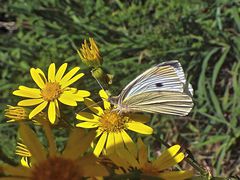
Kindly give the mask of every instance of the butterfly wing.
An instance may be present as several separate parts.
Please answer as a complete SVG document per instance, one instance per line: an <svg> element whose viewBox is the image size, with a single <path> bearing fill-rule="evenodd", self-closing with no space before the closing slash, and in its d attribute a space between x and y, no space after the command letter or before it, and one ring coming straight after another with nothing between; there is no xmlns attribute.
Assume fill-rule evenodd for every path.
<svg viewBox="0 0 240 180"><path fill-rule="evenodd" d="M156 91L170 91L168 90L179 92L183 92L186 84L186 81L183 70L179 62L175 60L176 61L171 61L163 63L162 63L147 70L143 73L141 74L132 81L124 88L120 94L120 97L122 100L133 95L138 94L143 92ZM192 90L193 91L191 87L189 87L189 94L192 94Z"/></svg>
<svg viewBox="0 0 240 180"><path fill-rule="evenodd" d="M127 108L126 111L142 111L152 113L158 113L175 115L184 116L188 114L191 110L193 106L193 102L191 97L188 95L184 93L171 91L164 91L160 92L148 92L142 93L135 95L129 97L122 102L122 106Z"/></svg>
<svg viewBox="0 0 240 180"><path fill-rule="evenodd" d="M173 61L165 62L151 68L142 73L126 86L120 94L118 101L118 105L127 108L127 111L142 111L160 113L170 114L185 115L189 113L193 105L192 100L193 88L192 90L191 84L187 85L183 70L179 62L175 60ZM174 110L176 111L174 114Z"/></svg>

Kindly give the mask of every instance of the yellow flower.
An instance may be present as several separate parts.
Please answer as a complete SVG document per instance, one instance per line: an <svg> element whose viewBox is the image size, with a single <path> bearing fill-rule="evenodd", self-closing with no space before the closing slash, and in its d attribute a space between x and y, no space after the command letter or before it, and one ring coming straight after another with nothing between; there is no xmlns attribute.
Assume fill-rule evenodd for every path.
<svg viewBox="0 0 240 180"><path fill-rule="evenodd" d="M22 143L18 142L17 141L16 152L15 153L20 156L25 157L31 157L32 156L29 150L28 150L26 145Z"/></svg>
<svg viewBox="0 0 240 180"><path fill-rule="evenodd" d="M85 74L82 73L76 74L80 68L76 67L74 68L65 75L64 74L67 67L67 63L64 63L56 73L55 63L52 63L48 69L48 80L43 72L43 71L38 68L31 68L30 73L33 79L40 89L35 88L31 88L24 86L19 86L19 89L14 91L13 94L17 96L21 96L29 99L18 102L18 106L33 106L38 105L30 112L29 116L30 120L48 106L48 118L52 124L56 122L56 117L60 116L58 100L59 101L64 104L71 106L77 106L77 101L83 101L83 97L87 97L91 94L87 91L83 90L78 90L74 88L70 88L69 86L80 78Z"/></svg>
<svg viewBox="0 0 240 180"><path fill-rule="evenodd" d="M18 154L16 155L21 156L21 161L20 161L22 165L22 166L26 167L30 167L31 165L30 161L30 157L32 156L29 150L28 150L26 145L22 143L18 142L17 143L15 154Z"/></svg>
<svg viewBox="0 0 240 180"><path fill-rule="evenodd" d="M5 117L9 118L11 120L6 121L9 122L24 121L30 119L28 118L29 112L26 108L25 108L18 106L14 106L8 105L6 109L5 110Z"/></svg>
<svg viewBox="0 0 240 180"><path fill-rule="evenodd" d="M118 150L119 149L124 148L125 144L130 150L134 144L131 138L127 133L126 130L131 130L143 134L148 134L146 135L152 134L153 130L152 128L144 124L142 124L148 120L146 116L138 114L132 114L126 115L120 114L112 108L109 102L107 101L108 97L105 91L101 90L99 93L103 100L104 110L92 100L87 98L83 101L94 114L86 112L79 112L76 116L77 119L86 122L81 122L76 125L77 127L88 128L97 128L96 132L97 132L96 138L99 138L94 150L94 155L99 156L103 150L106 150L107 155L108 154Z"/></svg>
<svg viewBox="0 0 240 180"><path fill-rule="evenodd" d="M60 180L78 180L84 177L106 176L108 173L106 169L101 165L97 161L96 157L91 154L85 154L83 157L83 154L89 146L95 136L95 132L90 132L86 135L81 129L77 128L73 129L69 137L65 148L62 153L58 152L56 146L50 127L45 124L43 125L48 142L48 150L41 144L36 135L28 126L22 123L20 124L19 133L21 138L23 142L26 146L19 145L17 153L22 156L30 156L31 162L28 164L20 166L13 166L6 164L2 164L3 173L9 178L14 179L23 178L21 179L40 180L51 180L55 179Z"/></svg>
<svg viewBox="0 0 240 180"><path fill-rule="evenodd" d="M84 63L89 66L96 68L100 66L101 66L102 62L102 58L100 54L100 52L93 38L89 38L90 46L89 45L85 39L83 45L82 43L82 48L79 48L81 49L77 51L78 53L78 54L83 62Z"/></svg>
<svg viewBox="0 0 240 180"><path fill-rule="evenodd" d="M140 171L142 179L144 179L149 176L156 176L162 178L160 179L177 180L181 180L190 178L194 175L192 170L172 170L168 169L175 165L182 161L184 158L184 154L181 152L179 152L180 148L180 145L175 145L162 152L162 153L159 157L152 161L148 161L148 151L147 146L143 143L141 139L139 138L137 143L137 147L135 146L134 152L137 152L137 156L132 156L133 153L129 152L130 157L126 158L125 153L111 154L109 157L119 169L117 171L118 174L122 174L128 172L136 171Z"/></svg>
<svg viewBox="0 0 240 180"><path fill-rule="evenodd" d="M4 116L8 118L11 119L6 121L9 123L14 122L18 122L30 120L29 117L30 109L19 106L15 106L7 105L7 109L6 107ZM36 125L40 125L41 124L40 122L44 120L46 121L47 119L47 114L43 112L41 112L32 118L32 122Z"/></svg>

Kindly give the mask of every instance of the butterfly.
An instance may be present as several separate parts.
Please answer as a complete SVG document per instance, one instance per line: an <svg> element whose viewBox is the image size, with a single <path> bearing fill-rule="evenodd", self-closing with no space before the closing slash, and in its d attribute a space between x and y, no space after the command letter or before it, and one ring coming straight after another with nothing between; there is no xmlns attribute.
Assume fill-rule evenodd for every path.
<svg viewBox="0 0 240 180"><path fill-rule="evenodd" d="M164 62L157 65L147 70L138 76L127 85L121 92L118 96L109 97L108 101L115 106L117 110L121 113L134 112L139 112L160 113L174 115L184 116L188 114L191 110L193 106L193 99L192 101L193 91L192 86L186 82L185 76L181 64L176 60L171 60L173 61Z"/></svg>

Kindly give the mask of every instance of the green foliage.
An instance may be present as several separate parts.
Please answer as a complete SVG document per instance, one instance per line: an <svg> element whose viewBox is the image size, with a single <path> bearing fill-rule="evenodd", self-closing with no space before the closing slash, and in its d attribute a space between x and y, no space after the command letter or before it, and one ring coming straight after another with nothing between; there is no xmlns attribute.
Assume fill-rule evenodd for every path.
<svg viewBox="0 0 240 180"><path fill-rule="evenodd" d="M184 1L171 0L167 1L160 0L132 1L102 1L55 0L37 1L8 0L3 2L0 8L1 21L0 26L0 94L1 112L7 104L15 105L19 99L10 94L21 84L32 86L33 85L29 72L30 67L38 67L45 70L52 61L59 65L66 61L72 66L80 66L87 75L82 83L76 84L83 89L92 90L94 96L99 89L98 85L89 75L89 69L81 63L76 51L80 46L83 40L90 36L94 38L100 47L104 61L105 68L114 75L112 90L117 95L126 84L145 69L160 62L173 59L179 59L187 72L189 81L193 84L195 91L195 107L191 116L184 118L177 118L155 115L152 122L152 126L159 126L160 136L172 143L183 143L190 146L195 159L215 170L213 174L230 176L239 173L231 167L239 165L239 160L240 118L240 34L240 4L238 0L202 1L198 0ZM0 144L5 153L12 156L15 136L12 125L5 124L5 119L1 117L0 135L2 140Z"/></svg>

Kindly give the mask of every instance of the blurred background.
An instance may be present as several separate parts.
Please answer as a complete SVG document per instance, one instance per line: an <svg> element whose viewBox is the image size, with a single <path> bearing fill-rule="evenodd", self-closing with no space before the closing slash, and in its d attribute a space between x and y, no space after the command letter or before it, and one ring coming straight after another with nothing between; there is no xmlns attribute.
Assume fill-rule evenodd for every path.
<svg viewBox="0 0 240 180"><path fill-rule="evenodd" d="M97 98L97 93L100 88L90 74L89 69L81 61L77 54L76 50L81 47L83 40L93 36L99 47L104 61L104 67L109 73L114 74L112 89L113 94L117 95L126 84L146 69L161 62L176 59L180 61L187 75L188 81L192 83L194 90L194 108L188 117L176 117L161 115L153 115L150 124L155 130L159 136L170 144L178 143L191 151L193 157L214 175L231 176L236 176L240 174L240 30L240 0L234 0L152 0L134 0L130 1L110 0L83 1L77 0L0 0L0 114L0 157L2 161L13 163L17 161L14 151L16 144L17 124L7 124L3 114L6 104L15 105L21 99L11 94L19 85L36 86L30 77L29 68L38 67L46 71L51 62L55 62L58 66L67 61L71 67L78 66L87 74L75 85L80 89L91 90L93 98ZM151 137L146 137L144 141L149 141L156 150L160 145ZM59 135L58 140L63 142L65 131L54 132ZM77 110L84 108L81 102ZM71 116L70 121L74 122L74 116Z"/></svg>

